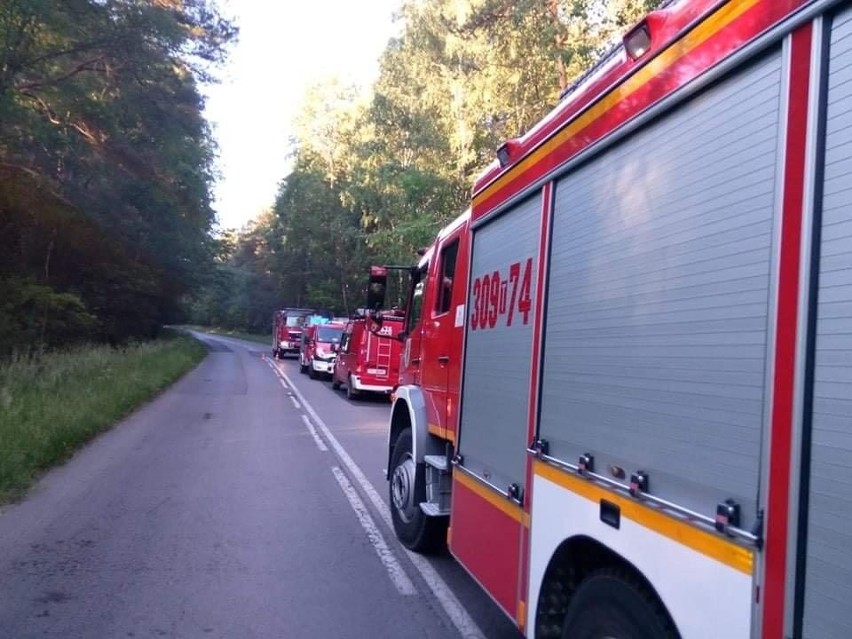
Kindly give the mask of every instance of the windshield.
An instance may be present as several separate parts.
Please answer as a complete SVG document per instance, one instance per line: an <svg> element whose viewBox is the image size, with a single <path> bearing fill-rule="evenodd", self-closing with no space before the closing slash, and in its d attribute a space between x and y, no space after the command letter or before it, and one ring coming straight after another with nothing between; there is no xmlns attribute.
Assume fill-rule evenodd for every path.
<svg viewBox="0 0 852 639"><path fill-rule="evenodd" d="M288 327L301 327L304 316L289 316L286 318L285 325Z"/></svg>
<svg viewBox="0 0 852 639"><path fill-rule="evenodd" d="M343 330L342 328L326 327L322 326L317 328L317 341L325 343L339 343Z"/></svg>

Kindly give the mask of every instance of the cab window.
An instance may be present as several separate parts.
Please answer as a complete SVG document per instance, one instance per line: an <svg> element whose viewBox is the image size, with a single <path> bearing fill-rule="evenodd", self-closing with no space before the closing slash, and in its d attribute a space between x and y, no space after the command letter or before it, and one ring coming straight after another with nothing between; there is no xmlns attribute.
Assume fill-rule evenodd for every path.
<svg viewBox="0 0 852 639"><path fill-rule="evenodd" d="M414 326L418 325L423 305L423 298L427 281L428 263L421 267L415 275L412 292L406 315L408 333L413 332Z"/></svg>
<svg viewBox="0 0 852 639"><path fill-rule="evenodd" d="M351 332L346 332L341 336L340 344L339 348L340 352L346 353L349 351L349 347L351 339Z"/></svg>
<svg viewBox="0 0 852 639"><path fill-rule="evenodd" d="M440 253L440 278L437 284L435 311L436 314L442 314L448 312L451 308L457 253L458 255L459 240L457 238L443 247Z"/></svg>

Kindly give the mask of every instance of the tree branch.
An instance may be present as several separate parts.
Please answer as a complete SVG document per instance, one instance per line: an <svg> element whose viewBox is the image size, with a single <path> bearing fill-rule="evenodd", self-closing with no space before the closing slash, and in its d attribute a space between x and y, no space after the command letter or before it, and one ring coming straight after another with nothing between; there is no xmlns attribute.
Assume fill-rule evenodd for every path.
<svg viewBox="0 0 852 639"><path fill-rule="evenodd" d="M62 75L51 79L25 83L17 86L16 89L25 95L30 91L39 89L48 86L53 86L61 83L83 72L90 71L96 71L99 69L94 65L104 62L104 57L102 56L81 63Z"/></svg>

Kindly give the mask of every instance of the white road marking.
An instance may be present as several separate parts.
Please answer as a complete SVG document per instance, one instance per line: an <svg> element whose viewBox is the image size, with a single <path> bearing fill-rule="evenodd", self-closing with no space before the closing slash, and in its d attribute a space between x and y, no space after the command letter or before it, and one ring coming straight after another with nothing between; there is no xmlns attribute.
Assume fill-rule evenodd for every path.
<svg viewBox="0 0 852 639"><path fill-rule="evenodd" d="M357 516L370 542L388 573L391 580L401 595L417 595L416 589L389 547L357 492L340 468L335 466L331 468L340 486Z"/></svg>
<svg viewBox="0 0 852 639"><path fill-rule="evenodd" d="M418 571L462 637L466 639L486 639L484 634L446 583L425 557L401 547ZM393 530L389 508L358 466L341 445L297 387L290 381L286 374L280 373L289 384L338 457L365 493L389 529Z"/></svg>
<svg viewBox="0 0 852 639"><path fill-rule="evenodd" d="M320 451L327 452L328 448L325 443L319 435L310 420L307 415L302 414L301 417L307 428L310 433L314 439Z"/></svg>
<svg viewBox="0 0 852 639"><path fill-rule="evenodd" d="M290 394L288 396L294 405L294 406L297 410L301 410L301 405L294 395Z"/></svg>

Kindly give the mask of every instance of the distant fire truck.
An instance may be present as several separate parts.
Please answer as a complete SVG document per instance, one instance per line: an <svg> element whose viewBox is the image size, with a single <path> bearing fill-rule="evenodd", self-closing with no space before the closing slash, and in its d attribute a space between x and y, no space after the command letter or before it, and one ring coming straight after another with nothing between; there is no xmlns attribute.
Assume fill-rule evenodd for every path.
<svg viewBox="0 0 852 639"><path fill-rule="evenodd" d="M287 354L298 355L300 350L303 330L305 326L329 321L332 314L313 309L301 308L285 308L274 312L273 318L273 328L272 351L273 357L282 358Z"/></svg>
<svg viewBox="0 0 852 639"><path fill-rule="evenodd" d="M333 372L336 356L335 348L339 345L345 328L345 323L329 322L307 326L302 334L301 346L299 354L300 372L308 374L311 379L316 379L320 375L329 375Z"/></svg>
<svg viewBox="0 0 852 639"><path fill-rule="evenodd" d="M852 6L849 2L791 0L679 1L647 16L528 133L501 146L497 161L475 182L471 209L444 229L413 271L400 380L390 418L388 452L391 510L397 535L408 548L427 551L446 539L454 556L530 637L852 638L852 259ZM368 305L379 304L382 286L375 286Z"/></svg>
<svg viewBox="0 0 852 639"><path fill-rule="evenodd" d="M376 314L361 314L350 319L345 326L340 342L332 375L332 386L335 390L345 386L348 399L353 399L364 393L390 394L398 383L401 352L401 343L398 337L404 325L404 318L387 310Z"/></svg>

